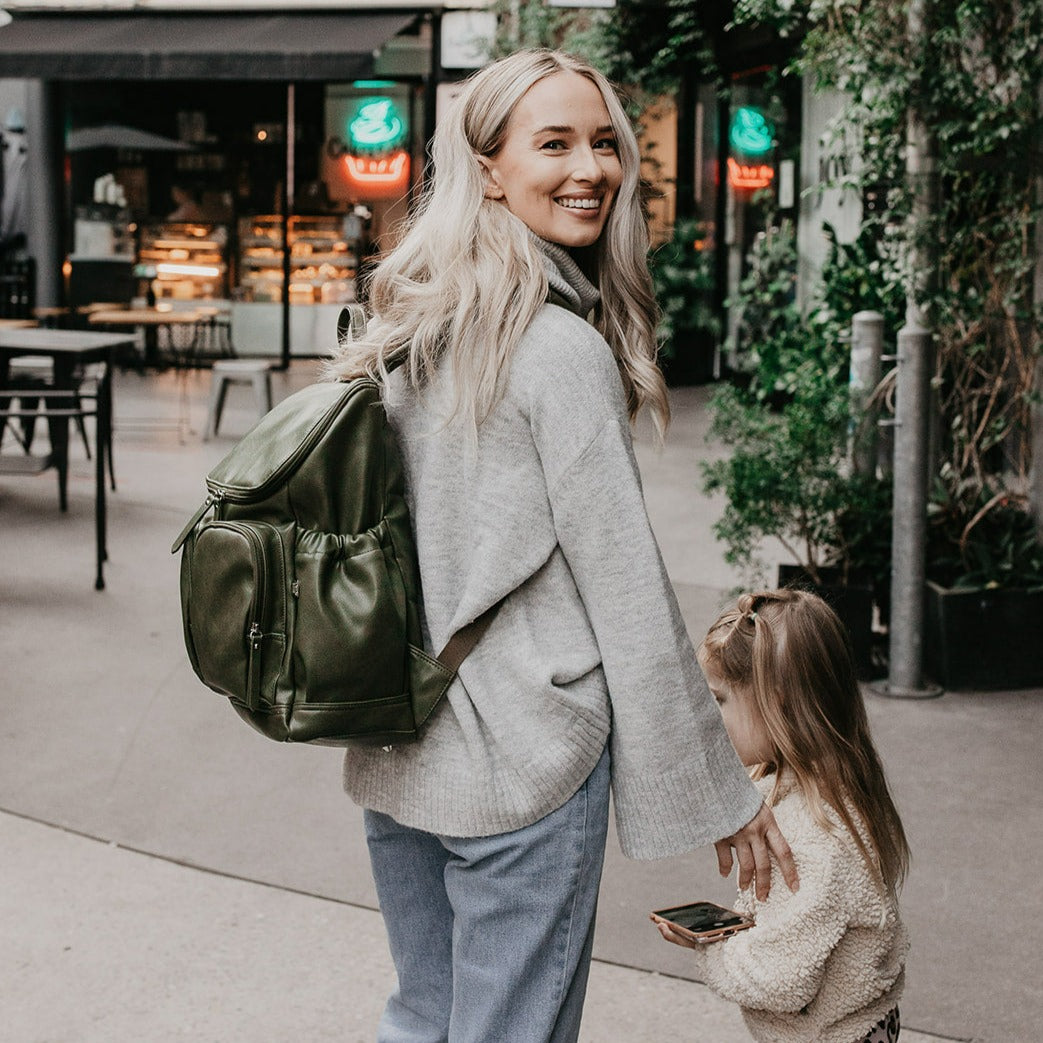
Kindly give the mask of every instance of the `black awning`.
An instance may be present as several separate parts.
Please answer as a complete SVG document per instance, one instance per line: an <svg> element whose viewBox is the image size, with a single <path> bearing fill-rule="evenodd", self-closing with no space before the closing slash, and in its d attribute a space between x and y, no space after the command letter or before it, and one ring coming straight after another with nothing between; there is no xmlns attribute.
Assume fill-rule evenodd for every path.
<svg viewBox="0 0 1043 1043"><path fill-rule="evenodd" d="M221 14L190 13L18 15L0 29L0 78L35 78L47 80L212 80L348 80L373 76L374 53L418 16L416 10L384 12L324 12Z"/></svg>

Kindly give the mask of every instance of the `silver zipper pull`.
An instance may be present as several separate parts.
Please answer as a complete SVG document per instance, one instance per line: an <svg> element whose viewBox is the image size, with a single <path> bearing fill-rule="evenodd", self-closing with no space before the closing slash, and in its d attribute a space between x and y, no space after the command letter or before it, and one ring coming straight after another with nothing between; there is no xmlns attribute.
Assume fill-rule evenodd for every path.
<svg viewBox="0 0 1043 1043"><path fill-rule="evenodd" d="M258 622L252 622L248 634L249 649L248 664L247 689L246 696L249 709L256 712L260 709L261 683L261 650L263 639L263 632Z"/></svg>

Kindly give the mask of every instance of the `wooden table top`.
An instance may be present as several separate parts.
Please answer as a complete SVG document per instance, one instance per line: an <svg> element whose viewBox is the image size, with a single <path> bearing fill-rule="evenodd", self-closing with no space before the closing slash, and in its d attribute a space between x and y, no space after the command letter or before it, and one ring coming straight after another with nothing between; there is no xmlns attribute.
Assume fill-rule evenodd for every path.
<svg viewBox="0 0 1043 1043"><path fill-rule="evenodd" d="M135 326L193 324L200 321L205 317L197 310L181 310L150 308L99 310L90 312L88 320L91 325L122 325Z"/></svg>
<svg viewBox="0 0 1043 1043"><path fill-rule="evenodd" d="M109 350L133 343L132 334L38 328L0 329L0 357L8 358L20 354L45 354L55 358L85 356L104 357Z"/></svg>

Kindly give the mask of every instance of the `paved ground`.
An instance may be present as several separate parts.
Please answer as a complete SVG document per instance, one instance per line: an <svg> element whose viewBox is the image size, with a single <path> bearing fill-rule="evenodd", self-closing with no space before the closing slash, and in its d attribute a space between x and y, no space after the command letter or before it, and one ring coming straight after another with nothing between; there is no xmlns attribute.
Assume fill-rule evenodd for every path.
<svg viewBox="0 0 1043 1043"><path fill-rule="evenodd" d="M112 497L108 590L93 591L91 471L85 460L76 464L68 516L57 513L54 476L0 479L0 656L4 678L0 707L0 1040L15 1043L164 1043L176 1040L264 1043L288 1040L369 1040L392 976L355 809L339 791L337 750L281 747L250 732L190 674L178 631L177 564L168 546L203 494L203 476L251 423L248 391L231 392L222 439L202 443L208 373L147 377L127 373L118 382L116 457L119 492ZM914 943L903 1015L911 1043L940 1039L1025 1043L1039 1038L1043 996L1035 927L1043 910L1039 883L1043 692L952 694L930 702L896 702L869 695L869 711L913 845L916 862L903 900ZM592 982L582 1038L589 1043L643 1043L676 1038L732 1043L750 1040L733 1009L693 981L683 952L663 944L646 920L648 909L697 897L730 899L734 886L717 878L711 851L655 863L626 862L612 840L606 869ZM655 453L643 431L638 445L649 509L693 636L702 633L736 576L723 564L709 528L719 506L699 493L696 460L705 456L703 390L675 392L676 422L666 451ZM312 379L311 363L276 378L279 395Z"/></svg>

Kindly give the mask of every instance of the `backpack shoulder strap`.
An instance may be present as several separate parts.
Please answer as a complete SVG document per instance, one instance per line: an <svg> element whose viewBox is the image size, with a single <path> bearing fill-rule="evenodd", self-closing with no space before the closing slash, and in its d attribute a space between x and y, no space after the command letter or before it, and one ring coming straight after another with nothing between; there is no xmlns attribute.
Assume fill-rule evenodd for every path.
<svg viewBox="0 0 1043 1043"><path fill-rule="evenodd" d="M364 308L358 304L353 304L343 307L337 320L337 336L338 344L342 346L356 341L365 333L367 324Z"/></svg>
<svg viewBox="0 0 1043 1043"><path fill-rule="evenodd" d="M448 670L455 674L461 664L475 647L494 619L504 601L500 600L471 622L454 633L437 657L438 661Z"/></svg>

